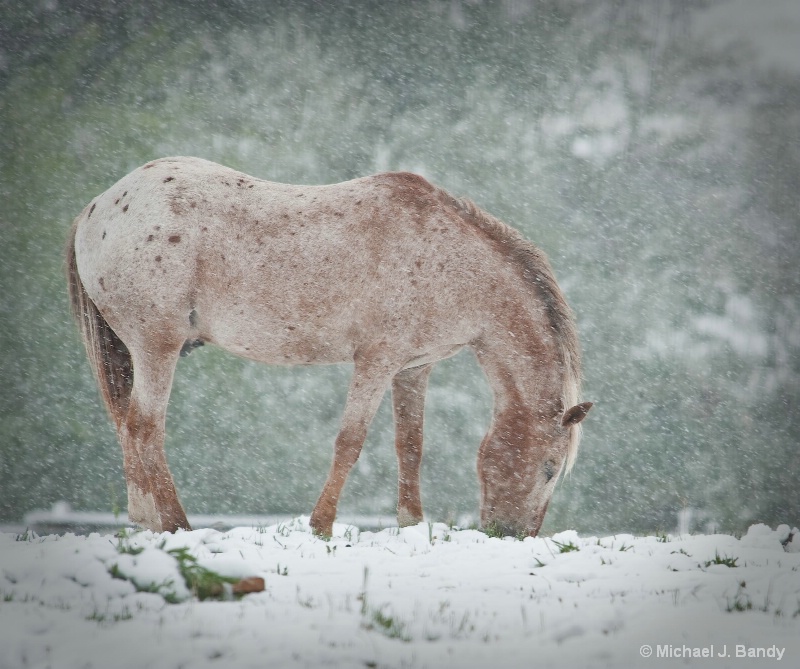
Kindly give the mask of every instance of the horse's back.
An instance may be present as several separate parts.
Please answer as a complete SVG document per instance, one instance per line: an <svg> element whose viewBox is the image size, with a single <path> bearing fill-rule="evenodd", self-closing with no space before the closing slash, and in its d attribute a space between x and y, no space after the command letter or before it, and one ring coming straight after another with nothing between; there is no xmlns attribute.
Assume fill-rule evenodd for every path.
<svg viewBox="0 0 800 669"><path fill-rule="evenodd" d="M294 186L265 181L198 158L171 158L151 162L129 174L96 199L81 215L76 242L79 270L89 293L114 327L138 332L170 323L187 338L205 339L245 356L282 364L351 361L357 348L388 340L411 357L469 342L478 335L492 311L486 297L493 290L513 292L513 272L476 227L468 225L431 184L419 176L403 173L381 174L327 186Z"/></svg>

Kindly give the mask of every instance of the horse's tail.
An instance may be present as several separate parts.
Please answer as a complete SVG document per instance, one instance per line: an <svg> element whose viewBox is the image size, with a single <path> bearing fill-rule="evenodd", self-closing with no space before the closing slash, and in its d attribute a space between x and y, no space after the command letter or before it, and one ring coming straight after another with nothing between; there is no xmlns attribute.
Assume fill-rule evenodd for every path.
<svg viewBox="0 0 800 669"><path fill-rule="evenodd" d="M85 290L77 268L75 252L75 241L78 218L71 228L66 251L66 268L72 312L79 326L90 363L102 397L112 419L118 428L127 413L133 382L133 370L131 356L126 346L119 338L109 325Z"/></svg>

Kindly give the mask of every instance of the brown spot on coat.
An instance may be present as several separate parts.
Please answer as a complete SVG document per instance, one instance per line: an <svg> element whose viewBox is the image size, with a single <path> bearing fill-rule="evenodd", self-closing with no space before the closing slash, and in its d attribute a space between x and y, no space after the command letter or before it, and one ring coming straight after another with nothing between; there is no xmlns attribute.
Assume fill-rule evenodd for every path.
<svg viewBox="0 0 800 669"><path fill-rule="evenodd" d="M181 236L179 235L172 235L168 237L168 241L171 243L177 243L181 241Z"/></svg>
<svg viewBox="0 0 800 669"><path fill-rule="evenodd" d="M155 261L158 262L160 262L162 259L163 258L159 255L155 257Z"/></svg>
<svg viewBox="0 0 800 669"><path fill-rule="evenodd" d="M87 218L91 217L91 215L95 209L96 207L96 203L94 203L90 209Z"/></svg>
<svg viewBox="0 0 800 669"><path fill-rule="evenodd" d="M175 178L172 176L168 176L170 177L166 177L163 181L163 183L167 183L173 181Z"/></svg>
<svg viewBox="0 0 800 669"><path fill-rule="evenodd" d="M126 204L122 209L123 212L127 212L129 207L130 206Z"/></svg>
<svg viewBox="0 0 800 669"><path fill-rule="evenodd" d="M149 242L153 241L154 239L154 234L153 236L152 234L148 236L146 241Z"/></svg>

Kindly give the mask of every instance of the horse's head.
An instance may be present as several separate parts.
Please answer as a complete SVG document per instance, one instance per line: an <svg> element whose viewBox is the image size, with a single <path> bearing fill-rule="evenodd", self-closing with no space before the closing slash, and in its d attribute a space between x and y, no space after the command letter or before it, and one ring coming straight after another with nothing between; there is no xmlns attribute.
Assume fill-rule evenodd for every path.
<svg viewBox="0 0 800 669"><path fill-rule="evenodd" d="M478 465L481 484L481 525L493 535L536 536L540 529L558 478L568 460L571 449L577 446L577 430L592 406L592 402L583 402L553 416L539 416L534 420L526 420L522 414L499 421L484 440L479 454Z"/></svg>

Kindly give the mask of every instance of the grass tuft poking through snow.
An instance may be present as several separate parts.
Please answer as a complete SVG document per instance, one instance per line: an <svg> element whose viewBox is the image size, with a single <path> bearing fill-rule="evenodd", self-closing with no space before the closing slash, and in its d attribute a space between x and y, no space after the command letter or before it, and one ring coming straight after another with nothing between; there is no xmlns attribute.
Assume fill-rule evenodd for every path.
<svg viewBox="0 0 800 669"><path fill-rule="evenodd" d="M559 550L557 551L560 553L566 553L575 551L579 551L580 549L576 544L571 541L565 542L559 542L555 540L552 540L553 542Z"/></svg>
<svg viewBox="0 0 800 669"><path fill-rule="evenodd" d="M112 578L130 581L138 592L151 593L161 595L167 603L176 604L194 596L201 601L208 599L228 600L243 596L244 592L235 590L235 586L241 582L240 578L223 576L208 568L202 566L186 545L165 550L166 540L161 541L157 546L134 545L131 540L134 535L124 528L117 534L118 542L116 546L117 553L128 558L108 564L108 571ZM169 564L169 558L173 558L180 579L177 579ZM160 569L166 569L168 573L162 579ZM218 548L214 553L220 553Z"/></svg>
<svg viewBox="0 0 800 669"><path fill-rule="evenodd" d="M705 561L705 567L708 567L712 565L723 565L728 567L733 568L737 567L738 558L726 556L721 557L719 553L715 553L714 559Z"/></svg>

